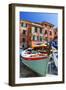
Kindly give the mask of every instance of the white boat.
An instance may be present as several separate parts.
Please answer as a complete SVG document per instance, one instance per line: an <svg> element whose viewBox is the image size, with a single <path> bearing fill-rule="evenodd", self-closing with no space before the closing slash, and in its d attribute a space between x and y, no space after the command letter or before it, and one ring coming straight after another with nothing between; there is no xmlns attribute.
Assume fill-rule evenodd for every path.
<svg viewBox="0 0 66 90"><path fill-rule="evenodd" d="M48 53L47 52L41 53L37 51L31 49L27 49L23 51L21 55L23 59L28 60L40 60L48 57Z"/></svg>

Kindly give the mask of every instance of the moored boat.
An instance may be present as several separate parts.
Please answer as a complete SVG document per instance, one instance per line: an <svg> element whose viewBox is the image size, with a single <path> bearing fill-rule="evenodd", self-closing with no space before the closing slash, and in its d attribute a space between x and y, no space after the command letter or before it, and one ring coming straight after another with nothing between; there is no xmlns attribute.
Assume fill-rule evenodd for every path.
<svg viewBox="0 0 66 90"><path fill-rule="evenodd" d="M22 61L25 65L33 70L33 71L38 73L39 75L44 76L45 76L48 70L48 62L49 58L48 57L48 53L47 52L43 53L41 53L37 51L31 49L27 49L23 51L21 55L22 57Z"/></svg>

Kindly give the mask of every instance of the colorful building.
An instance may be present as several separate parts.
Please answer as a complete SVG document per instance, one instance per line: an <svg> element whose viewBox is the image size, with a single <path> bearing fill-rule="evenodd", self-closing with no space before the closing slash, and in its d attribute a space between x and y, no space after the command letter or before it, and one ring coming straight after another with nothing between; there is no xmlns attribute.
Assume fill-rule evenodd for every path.
<svg viewBox="0 0 66 90"><path fill-rule="evenodd" d="M44 40L49 41L53 40L54 36L54 30L53 29L54 25L47 22L42 22L42 24L44 31Z"/></svg>
<svg viewBox="0 0 66 90"><path fill-rule="evenodd" d="M20 48L29 48L29 47L33 48L40 47L44 47L45 45L45 43L49 42L55 38L56 36L57 38L57 28L54 28L54 25L50 23L46 22L38 23L34 23L29 21L23 20L21 20L20 23Z"/></svg>
<svg viewBox="0 0 66 90"><path fill-rule="evenodd" d="M32 27L31 32L32 36L31 41L32 39L32 48L34 48L40 46L44 43L43 30L43 26L40 24L36 23L32 23Z"/></svg>
<svg viewBox="0 0 66 90"><path fill-rule="evenodd" d="M31 22L23 20L21 21L20 22L20 48L26 48L30 46L29 40L31 43L31 33L30 35L31 31Z"/></svg>

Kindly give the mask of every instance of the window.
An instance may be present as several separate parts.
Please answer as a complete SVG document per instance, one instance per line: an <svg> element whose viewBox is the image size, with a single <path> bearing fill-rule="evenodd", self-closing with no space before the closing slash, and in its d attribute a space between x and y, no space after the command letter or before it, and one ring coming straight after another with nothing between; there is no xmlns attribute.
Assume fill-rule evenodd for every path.
<svg viewBox="0 0 66 90"><path fill-rule="evenodd" d="M40 33L42 33L42 28L40 28Z"/></svg>
<svg viewBox="0 0 66 90"><path fill-rule="evenodd" d="M27 24L25 23L24 22L23 27L27 27Z"/></svg>
<svg viewBox="0 0 66 90"><path fill-rule="evenodd" d="M45 24L45 27L47 27L47 24Z"/></svg>
<svg viewBox="0 0 66 90"><path fill-rule="evenodd" d="M37 32L37 27L35 27L35 32Z"/></svg>
<svg viewBox="0 0 66 90"><path fill-rule="evenodd" d="M23 30L23 34L26 34L26 32L27 31Z"/></svg>
<svg viewBox="0 0 66 90"><path fill-rule="evenodd" d="M31 32L34 33L35 31L35 27L32 26L32 28Z"/></svg>
<svg viewBox="0 0 66 90"><path fill-rule="evenodd" d="M33 35L33 40L35 40L35 35Z"/></svg>
<svg viewBox="0 0 66 90"><path fill-rule="evenodd" d="M46 29L44 34L47 34L47 30Z"/></svg>
<svg viewBox="0 0 66 90"><path fill-rule="evenodd" d="M21 23L22 28L23 27L23 23Z"/></svg>
<svg viewBox="0 0 66 90"><path fill-rule="evenodd" d="M37 40L37 36L35 36L35 40Z"/></svg>
<svg viewBox="0 0 66 90"><path fill-rule="evenodd" d="M24 48L24 45L21 46Z"/></svg>
<svg viewBox="0 0 66 90"><path fill-rule="evenodd" d="M33 35L33 40L37 40L37 36Z"/></svg>
<svg viewBox="0 0 66 90"><path fill-rule="evenodd" d="M25 23L21 23L22 28L23 27L27 27L27 24Z"/></svg>
<svg viewBox="0 0 66 90"><path fill-rule="evenodd" d="M50 30L49 34L52 35L52 32Z"/></svg>
<svg viewBox="0 0 66 90"><path fill-rule="evenodd" d="M42 41L42 36L40 36L40 41Z"/></svg>
<svg viewBox="0 0 66 90"><path fill-rule="evenodd" d="M39 36L37 36L37 40L39 41Z"/></svg>
<svg viewBox="0 0 66 90"><path fill-rule="evenodd" d="M31 30L28 31L31 33Z"/></svg>
<svg viewBox="0 0 66 90"><path fill-rule="evenodd" d="M23 38L22 41L25 42L25 38Z"/></svg>
<svg viewBox="0 0 66 90"><path fill-rule="evenodd" d="M55 36L57 34L56 30L55 32Z"/></svg>

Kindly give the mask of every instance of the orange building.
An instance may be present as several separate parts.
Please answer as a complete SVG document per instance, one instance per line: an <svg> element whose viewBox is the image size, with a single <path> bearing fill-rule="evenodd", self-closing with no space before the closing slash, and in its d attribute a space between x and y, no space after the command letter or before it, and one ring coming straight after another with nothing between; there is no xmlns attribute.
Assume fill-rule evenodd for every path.
<svg viewBox="0 0 66 90"><path fill-rule="evenodd" d="M33 48L38 47L42 47L46 45L44 44L52 40L56 37L57 37L57 28L54 28L54 25L47 22L38 23L34 23L29 21L23 20L21 20L20 23L20 48L29 48L29 47Z"/></svg>
<svg viewBox="0 0 66 90"><path fill-rule="evenodd" d="M20 23L20 48L28 48L30 45L29 40L31 43L31 33L30 35L31 31L31 22L23 20L21 20Z"/></svg>
<svg viewBox="0 0 66 90"><path fill-rule="evenodd" d="M40 24L36 23L32 23L28 21L22 20L20 22L20 48L27 48L32 47L33 48L37 46L39 46L39 45L44 43L43 32L43 26Z"/></svg>
<svg viewBox="0 0 66 90"><path fill-rule="evenodd" d="M43 26L40 24L36 23L32 23L31 34L32 34L32 38L31 39L32 43L30 44L32 44L32 48L40 46L44 43L43 32Z"/></svg>

